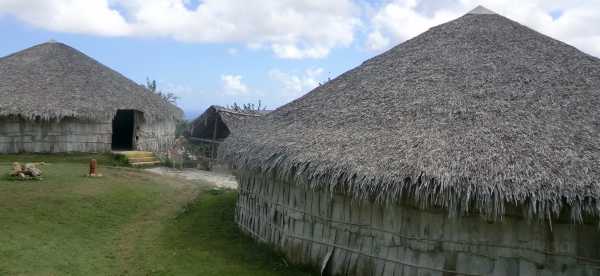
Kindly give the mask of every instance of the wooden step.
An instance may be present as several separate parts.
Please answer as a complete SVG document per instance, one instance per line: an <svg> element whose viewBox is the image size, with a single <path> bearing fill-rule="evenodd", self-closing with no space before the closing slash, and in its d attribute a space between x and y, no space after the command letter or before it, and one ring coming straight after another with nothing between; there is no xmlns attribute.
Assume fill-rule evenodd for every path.
<svg viewBox="0 0 600 276"><path fill-rule="evenodd" d="M152 152L142 151L115 151L114 154L126 157L128 164L135 167L152 166L159 165L161 162Z"/></svg>
<svg viewBox="0 0 600 276"><path fill-rule="evenodd" d="M116 152L116 154L122 155L128 157L128 158L145 157L154 157L154 153L150 152L142 151L123 151L121 152Z"/></svg>
<svg viewBox="0 0 600 276"><path fill-rule="evenodd" d="M152 156L147 156L149 157L128 157L129 164L130 163L147 162L152 162L159 161L156 157Z"/></svg>
<svg viewBox="0 0 600 276"><path fill-rule="evenodd" d="M158 161L154 161L138 162L130 162L130 165L135 167L152 166L159 165L160 163L160 161L156 160Z"/></svg>

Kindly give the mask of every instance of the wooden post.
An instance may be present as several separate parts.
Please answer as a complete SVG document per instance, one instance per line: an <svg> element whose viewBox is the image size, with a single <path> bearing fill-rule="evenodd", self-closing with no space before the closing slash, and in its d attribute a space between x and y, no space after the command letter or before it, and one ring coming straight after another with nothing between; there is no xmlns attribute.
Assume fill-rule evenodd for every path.
<svg viewBox="0 0 600 276"><path fill-rule="evenodd" d="M209 170L212 170L212 161L216 159L215 157L216 153L215 152L216 144L217 126L218 116L217 116L214 121L213 138L212 136L211 151L209 165Z"/></svg>
<svg viewBox="0 0 600 276"><path fill-rule="evenodd" d="M90 164L89 171L89 175L92 176L96 176L97 161L95 159L91 159Z"/></svg>

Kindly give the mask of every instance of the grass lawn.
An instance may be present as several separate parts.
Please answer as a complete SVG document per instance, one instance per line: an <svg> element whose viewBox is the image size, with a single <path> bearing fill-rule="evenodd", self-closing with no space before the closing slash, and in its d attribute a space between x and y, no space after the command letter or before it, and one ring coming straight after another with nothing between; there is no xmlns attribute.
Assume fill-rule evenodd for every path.
<svg viewBox="0 0 600 276"><path fill-rule="evenodd" d="M191 182L153 175L135 169L108 167L102 165L117 165L121 163L105 155L92 156L100 163L99 172L105 175L101 178L85 178L90 155L19 155L13 156L1 155L0 160L0 275L291 275L311 275L303 269L286 266L281 257L241 234L233 221L236 191L214 190L205 183ZM6 176L13 162L45 161L49 164L41 167L45 178L41 181L11 181Z"/></svg>

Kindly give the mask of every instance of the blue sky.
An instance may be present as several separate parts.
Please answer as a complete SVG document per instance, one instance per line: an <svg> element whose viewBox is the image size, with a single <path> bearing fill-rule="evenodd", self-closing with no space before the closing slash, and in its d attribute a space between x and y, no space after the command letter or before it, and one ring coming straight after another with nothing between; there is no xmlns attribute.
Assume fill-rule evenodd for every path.
<svg viewBox="0 0 600 276"><path fill-rule="evenodd" d="M275 69L290 75L303 75L306 70L324 69L322 73L314 78L318 81L324 81L360 64L363 60L373 55L372 52L357 50L350 48L338 49L330 54L326 59L280 59L269 52L253 50L234 44L202 44L181 42L164 38L143 38L109 37L54 32L32 27L8 17L2 17L0 21L0 32L11 39L0 44L0 57L53 39L69 45L81 51L138 83L144 83L147 78L156 79L162 90L173 92L180 96L178 103L185 111L188 118L196 115L212 104L229 105L233 103L256 103L260 100L267 108L274 108L287 102L298 95L289 96L279 90L283 89L281 84L273 80L269 73ZM231 75L242 76L241 80L248 88L249 92L242 95L228 95L224 91L221 75Z"/></svg>
<svg viewBox="0 0 600 276"><path fill-rule="evenodd" d="M600 30L591 26L600 26L600 0L584 1L515 1L493 1L449 0L437 1L399 0L366 1L340 0L323 1L309 0L256 0L250 8L246 1L222 0L191 1L187 0L0 0L0 31L7 39L0 44L0 57L52 39L65 43L81 51L139 83L145 82L146 78L156 79L162 90L175 93L180 97L179 103L189 119L213 104L223 105L261 101L269 108L276 108L313 89L318 83L337 76L375 55L434 26L455 18L480 4L544 33L569 43L593 55L600 56Z"/></svg>

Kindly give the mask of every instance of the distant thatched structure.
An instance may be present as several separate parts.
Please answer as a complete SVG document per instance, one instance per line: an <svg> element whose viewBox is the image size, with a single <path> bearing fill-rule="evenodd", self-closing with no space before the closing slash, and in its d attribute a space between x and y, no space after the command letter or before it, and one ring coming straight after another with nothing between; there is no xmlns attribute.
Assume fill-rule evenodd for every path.
<svg viewBox="0 0 600 276"><path fill-rule="evenodd" d="M219 106L215 105L211 106L203 113L199 117L192 121L190 128L190 137L208 140L222 141L229 136L232 131L242 125L244 120L248 118L256 118L261 116L265 113L257 111L250 112L246 111L235 110Z"/></svg>
<svg viewBox="0 0 600 276"><path fill-rule="evenodd" d="M212 167L212 162L216 157L218 146L221 143L233 132L237 129L241 127L250 120L255 119L267 113L263 111L250 111L236 110L214 105L211 106L197 118L191 122L189 132L190 135L189 140L196 144L200 143L206 146L205 157L212 161L208 167Z"/></svg>
<svg viewBox="0 0 600 276"><path fill-rule="evenodd" d="M225 141L223 156L236 169L241 187L236 220L243 229L257 238L281 248L295 262L310 263L331 274L390 275L599 275L600 269L600 60L481 7L460 18L434 28L370 60L236 132Z"/></svg>
<svg viewBox="0 0 600 276"><path fill-rule="evenodd" d="M162 152L174 141L175 122L182 117L182 111L139 85L82 53L64 44L53 42L49 42L0 58L0 152L68 152L72 151L93 152L109 151L113 148L124 149L136 149Z"/></svg>

